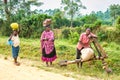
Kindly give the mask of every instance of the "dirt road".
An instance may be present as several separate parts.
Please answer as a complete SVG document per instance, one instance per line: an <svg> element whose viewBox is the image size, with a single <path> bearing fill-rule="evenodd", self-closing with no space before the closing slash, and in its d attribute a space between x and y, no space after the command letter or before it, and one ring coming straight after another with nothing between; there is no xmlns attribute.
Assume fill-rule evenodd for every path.
<svg viewBox="0 0 120 80"><path fill-rule="evenodd" d="M22 64L19 66L17 66L13 65L13 62L8 60L5 60L0 58L0 80L75 80L75 79L63 76L59 74L54 74L56 73L49 72L42 70L38 70L37 68L28 66L23 64Z"/></svg>
<svg viewBox="0 0 120 80"><path fill-rule="evenodd" d="M22 64L19 66L15 66L12 61L12 59L8 59L6 60L2 57L0 57L0 80L77 80L77 79L69 77L64 76L60 74L57 74L53 72L49 72L41 69L39 69L36 67L30 67L32 66L28 64L32 64L35 62L28 60L20 60ZM79 74L80 79L79 77L79 80L102 80L100 79L95 78L88 76L80 76Z"/></svg>

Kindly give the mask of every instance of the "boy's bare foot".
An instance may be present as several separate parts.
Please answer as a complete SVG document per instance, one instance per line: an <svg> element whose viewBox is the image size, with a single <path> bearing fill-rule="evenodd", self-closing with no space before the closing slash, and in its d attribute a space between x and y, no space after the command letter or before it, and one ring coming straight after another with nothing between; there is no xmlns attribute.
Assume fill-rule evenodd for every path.
<svg viewBox="0 0 120 80"><path fill-rule="evenodd" d="M6 60L9 58L5 57L3 58Z"/></svg>
<svg viewBox="0 0 120 80"><path fill-rule="evenodd" d="M17 66L20 66L20 63L18 62L13 63Z"/></svg>

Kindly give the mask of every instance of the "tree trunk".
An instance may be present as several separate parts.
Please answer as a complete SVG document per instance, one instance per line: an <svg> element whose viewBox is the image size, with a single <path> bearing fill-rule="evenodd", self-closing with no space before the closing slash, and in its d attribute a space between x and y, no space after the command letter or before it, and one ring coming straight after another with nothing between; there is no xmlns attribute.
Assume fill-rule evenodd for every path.
<svg viewBox="0 0 120 80"><path fill-rule="evenodd" d="M10 22L10 11L8 9L8 4L7 6L8 1L6 0L4 0L5 8L5 12L7 21Z"/></svg>
<svg viewBox="0 0 120 80"><path fill-rule="evenodd" d="M71 27L73 27L73 0L72 0L71 9Z"/></svg>
<svg viewBox="0 0 120 80"><path fill-rule="evenodd" d="M73 15L71 15L71 27L73 27Z"/></svg>
<svg viewBox="0 0 120 80"><path fill-rule="evenodd" d="M115 25L116 13L114 11L113 22L113 27Z"/></svg>

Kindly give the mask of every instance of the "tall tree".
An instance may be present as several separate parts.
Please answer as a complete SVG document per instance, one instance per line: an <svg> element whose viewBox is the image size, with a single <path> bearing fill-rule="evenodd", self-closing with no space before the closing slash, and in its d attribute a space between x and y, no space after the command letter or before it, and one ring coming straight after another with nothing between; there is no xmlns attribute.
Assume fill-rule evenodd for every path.
<svg viewBox="0 0 120 80"><path fill-rule="evenodd" d="M86 7L82 5L82 4L81 0L62 0L62 3L61 3L63 6L66 13L70 16L71 22L71 28L73 25L73 19L74 17L77 13L78 11L79 13L81 8L85 9Z"/></svg>
<svg viewBox="0 0 120 80"><path fill-rule="evenodd" d="M112 18L113 16L113 25L115 23L115 19L119 16L120 16L120 5L119 4L115 5L117 4L114 4L110 6L110 14Z"/></svg>
<svg viewBox="0 0 120 80"><path fill-rule="evenodd" d="M5 0L3 1L5 6L4 10L6 15L7 20L9 21L10 19L10 12L8 8L8 0Z"/></svg>
<svg viewBox="0 0 120 80"><path fill-rule="evenodd" d="M100 19L104 20L104 13L102 11L98 11L97 13L96 11L96 16Z"/></svg>
<svg viewBox="0 0 120 80"><path fill-rule="evenodd" d="M86 15L81 18L80 19L82 25L87 24L92 24L97 20L97 16L96 16L95 12L90 13L92 14Z"/></svg>
<svg viewBox="0 0 120 80"><path fill-rule="evenodd" d="M110 18L110 10L108 8L104 13L104 18L105 20L109 20Z"/></svg>
<svg viewBox="0 0 120 80"><path fill-rule="evenodd" d="M61 12L60 9L56 9L52 10L53 9L47 9L49 10L45 10L44 14L45 13L51 16L52 16L57 13Z"/></svg>
<svg viewBox="0 0 120 80"><path fill-rule="evenodd" d="M7 20L9 20L12 13L14 15L20 13L18 12L22 10L23 11L24 11L25 16L26 15L31 14L31 6L40 6L44 3L40 2L38 2L38 0L0 0L0 11L1 13L3 9L4 10L4 14L7 14L5 15ZM13 15L12 17L14 17Z"/></svg>
<svg viewBox="0 0 120 80"><path fill-rule="evenodd" d="M20 20L24 20L21 18L26 18L27 16L31 16L32 13L31 8L33 5L36 6L40 6L44 3L38 2L38 0L0 0L0 17L4 20L5 20L3 24L4 24L1 29L3 30L0 30L1 31L3 35L9 35L10 31L9 26L11 22L16 22L20 23L22 21ZM2 25L1 23L0 27ZM1 16L2 14L2 18ZM28 25L27 27L29 27Z"/></svg>

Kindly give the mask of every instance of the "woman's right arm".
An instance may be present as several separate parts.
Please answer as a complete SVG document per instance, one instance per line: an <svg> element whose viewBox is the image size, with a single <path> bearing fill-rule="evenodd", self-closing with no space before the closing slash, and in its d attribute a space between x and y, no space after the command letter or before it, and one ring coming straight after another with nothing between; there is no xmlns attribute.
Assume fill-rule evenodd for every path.
<svg viewBox="0 0 120 80"><path fill-rule="evenodd" d="M41 36L40 40L43 41L45 40L45 36L44 31L41 35Z"/></svg>

